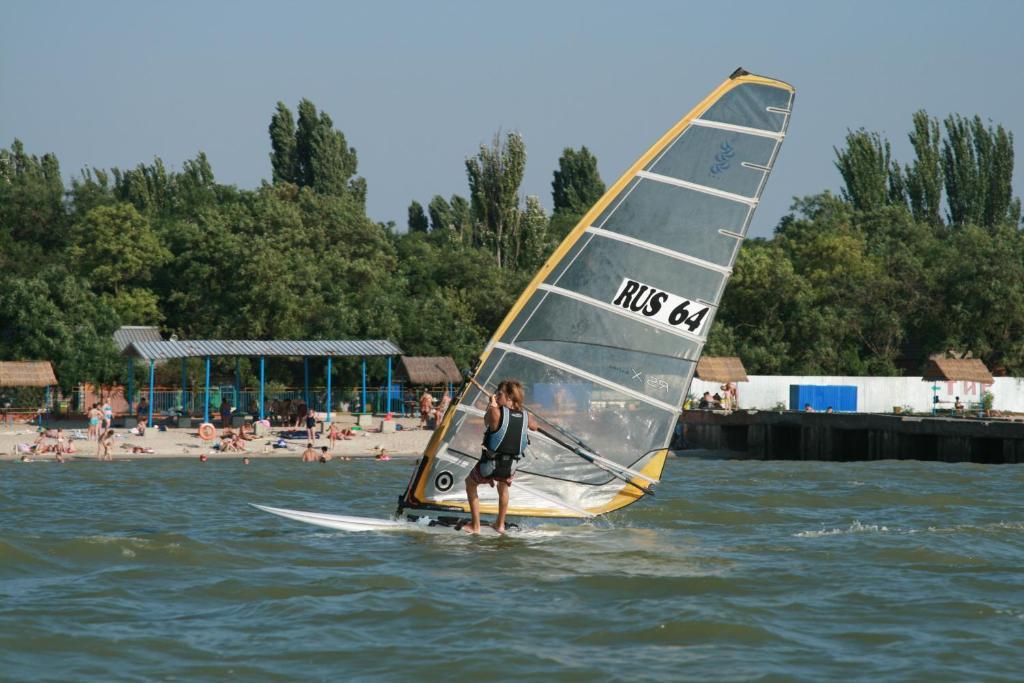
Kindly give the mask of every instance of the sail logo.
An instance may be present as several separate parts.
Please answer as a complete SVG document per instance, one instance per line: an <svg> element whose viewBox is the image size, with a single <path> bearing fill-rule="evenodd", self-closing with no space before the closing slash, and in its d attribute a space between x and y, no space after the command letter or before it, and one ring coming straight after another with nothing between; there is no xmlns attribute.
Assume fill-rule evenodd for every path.
<svg viewBox="0 0 1024 683"><path fill-rule="evenodd" d="M711 175L718 175L726 171L730 168L732 159L735 155L732 145L727 141L721 144L718 152L713 159L715 163L710 166L710 171Z"/></svg>
<svg viewBox="0 0 1024 683"><path fill-rule="evenodd" d="M670 326L684 329L696 335L702 335L710 307L662 290L629 278L624 278L612 301L612 305L623 309L635 314Z"/></svg>

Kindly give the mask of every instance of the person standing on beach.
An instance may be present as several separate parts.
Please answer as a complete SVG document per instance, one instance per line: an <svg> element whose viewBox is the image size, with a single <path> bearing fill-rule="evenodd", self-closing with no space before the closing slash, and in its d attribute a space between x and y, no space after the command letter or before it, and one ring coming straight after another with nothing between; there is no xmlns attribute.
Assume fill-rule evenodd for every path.
<svg viewBox="0 0 1024 683"><path fill-rule="evenodd" d="M505 518L509 504L509 491L515 471L517 461L523 456L528 442L527 429L538 429L537 423L523 407L524 397L523 387L519 381L506 379L499 384L498 389L490 398L484 419L485 429L481 458L464 481L471 513L471 523L463 528L470 533L480 533L480 520L478 486L484 483L497 487L499 501L498 512L494 527L500 534L505 532Z"/></svg>
<svg viewBox="0 0 1024 683"><path fill-rule="evenodd" d="M97 458L101 460L112 460L110 450L114 435L113 429L106 429L98 441L97 454Z"/></svg>
<svg viewBox="0 0 1024 683"><path fill-rule="evenodd" d="M314 434L317 420L317 416L314 410L310 409L307 414L305 420L305 425L307 433L307 440L311 442L315 440L315 436Z"/></svg>
<svg viewBox="0 0 1024 683"><path fill-rule="evenodd" d="M419 404L421 416L421 421L419 426L426 429L433 409L433 398L429 392L425 390L424 391L419 400Z"/></svg>
<svg viewBox="0 0 1024 683"><path fill-rule="evenodd" d="M99 403L94 403L87 413L88 421L88 440L98 440L101 434L100 427L100 422L102 417L102 413L99 409Z"/></svg>
<svg viewBox="0 0 1024 683"><path fill-rule="evenodd" d="M223 397L219 410L222 422L222 428L226 429L230 427L231 417L231 407L226 397Z"/></svg>
<svg viewBox="0 0 1024 683"><path fill-rule="evenodd" d="M109 430L112 426L113 412L112 407L109 402L109 399L102 405L103 427L105 430Z"/></svg>

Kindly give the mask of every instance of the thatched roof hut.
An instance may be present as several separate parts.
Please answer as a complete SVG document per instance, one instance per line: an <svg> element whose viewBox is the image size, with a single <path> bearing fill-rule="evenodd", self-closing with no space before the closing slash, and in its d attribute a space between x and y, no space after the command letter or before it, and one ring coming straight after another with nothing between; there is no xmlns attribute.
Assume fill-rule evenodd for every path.
<svg viewBox="0 0 1024 683"><path fill-rule="evenodd" d="M50 361L6 361L0 363L0 387L41 387L54 386L58 384Z"/></svg>
<svg viewBox="0 0 1024 683"><path fill-rule="evenodd" d="M968 381L989 384L994 383L994 379L990 372L981 360L976 358L960 359L937 358L928 360L923 373L922 381Z"/></svg>
<svg viewBox="0 0 1024 683"><path fill-rule="evenodd" d="M716 382L729 382L750 381L739 357L711 357L703 356L698 361L696 371L696 377L702 380Z"/></svg>
<svg viewBox="0 0 1024 683"><path fill-rule="evenodd" d="M461 383L463 378L454 360L450 357L416 357L402 356L401 361L404 372L410 383L416 385L442 385L448 383Z"/></svg>

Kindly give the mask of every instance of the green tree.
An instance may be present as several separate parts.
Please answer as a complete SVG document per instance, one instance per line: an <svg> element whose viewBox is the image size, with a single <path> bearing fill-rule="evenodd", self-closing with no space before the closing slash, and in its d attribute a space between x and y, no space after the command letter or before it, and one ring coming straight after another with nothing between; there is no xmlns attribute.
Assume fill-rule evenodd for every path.
<svg viewBox="0 0 1024 683"><path fill-rule="evenodd" d="M428 205L428 211L430 219L430 228L434 231L448 231L454 229L454 218L451 206L441 195L435 195Z"/></svg>
<svg viewBox="0 0 1024 683"><path fill-rule="evenodd" d="M62 245L66 237L67 223L63 202L64 188L58 161L54 154L45 154L40 157L26 153L22 141L15 139L10 149L0 149L0 243L0 247L6 251L13 246L11 242L25 242L43 251ZM18 253L33 250L21 248ZM16 265L18 259L12 259Z"/></svg>
<svg viewBox="0 0 1024 683"><path fill-rule="evenodd" d="M427 217L421 204L414 200L410 205L408 209L408 216L407 227L410 232L427 232L429 226Z"/></svg>
<svg viewBox="0 0 1024 683"><path fill-rule="evenodd" d="M978 115L969 120L958 115L951 115L945 120L946 138L943 142L943 164L950 223L958 226L970 224L992 227L1005 222L1017 225L1021 215L1021 201L1012 196L1012 180L1014 160L1012 135L1001 126L986 127Z"/></svg>
<svg viewBox="0 0 1024 683"><path fill-rule="evenodd" d="M270 155L272 168L272 178L274 183L285 182L298 184L297 171L296 136L295 122L291 111L283 102L279 101L269 127L269 133L271 140L272 151Z"/></svg>
<svg viewBox="0 0 1024 683"><path fill-rule="evenodd" d="M943 184L943 172L940 131L938 120L930 118L924 110L919 110L913 114L913 131L908 135L916 156L913 165L907 165L905 170L907 195L914 218L934 226L942 226L941 208Z"/></svg>
<svg viewBox="0 0 1024 683"><path fill-rule="evenodd" d="M525 145L519 133L508 133L503 142L499 134L495 134L491 146L481 145L477 155L465 161L470 189L472 214L479 234L479 244L492 253L499 267L514 266L515 241L519 228L519 190L525 168L526 156Z"/></svg>
<svg viewBox="0 0 1024 683"><path fill-rule="evenodd" d="M836 156L835 164L844 181L843 196L856 210L868 210L880 208L887 205L904 203L904 184L898 164L892 160L890 143L878 134L859 129L847 132L845 148L833 148Z"/></svg>
<svg viewBox="0 0 1024 683"><path fill-rule="evenodd" d="M553 209L552 224L555 239L561 240L565 235L600 198L605 193L605 186L598 171L596 158L585 145L578 151L566 147L559 159L559 169L554 171L554 178L552 184Z"/></svg>
<svg viewBox="0 0 1024 683"><path fill-rule="evenodd" d="M69 259L76 264L81 274L88 277L93 291L117 294L126 286L141 285L149 282L155 270L170 259L170 254L152 229L148 220L130 204L121 203L113 205L97 207L89 211L82 220L72 227L72 245L69 250Z"/></svg>

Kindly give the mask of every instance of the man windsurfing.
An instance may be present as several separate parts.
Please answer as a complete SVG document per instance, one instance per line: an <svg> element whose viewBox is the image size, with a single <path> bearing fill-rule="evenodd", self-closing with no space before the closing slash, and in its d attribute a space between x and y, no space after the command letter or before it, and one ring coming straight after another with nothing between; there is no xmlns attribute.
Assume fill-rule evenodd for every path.
<svg viewBox="0 0 1024 683"><path fill-rule="evenodd" d="M536 421L523 407L524 396L522 384L515 380L503 380L490 398L484 420L486 429L484 434L481 458L465 479L465 485L471 513L471 523L463 527L468 533L480 533L480 516L477 489L480 484L486 483L493 487L497 485L499 503L498 514L493 528L500 533L505 532L505 518L509 503L509 491L518 461L523 455L528 444L527 429L538 429Z"/></svg>

